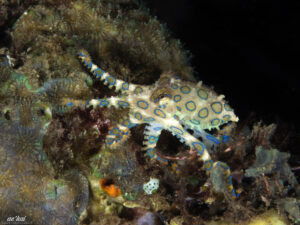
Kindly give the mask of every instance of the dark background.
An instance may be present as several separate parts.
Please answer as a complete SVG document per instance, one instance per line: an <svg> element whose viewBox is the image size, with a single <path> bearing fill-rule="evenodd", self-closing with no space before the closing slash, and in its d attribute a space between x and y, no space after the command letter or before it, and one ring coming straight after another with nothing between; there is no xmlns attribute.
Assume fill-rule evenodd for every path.
<svg viewBox="0 0 300 225"><path fill-rule="evenodd" d="M174 37L180 39L186 49L190 51L193 56L191 63L195 68L196 76L206 84L214 86L216 91L225 95L230 104L243 122L250 114L258 120L262 119L267 124L282 121L298 128L300 124L300 109L296 108L300 106L299 79L299 45L300 39L298 34L300 27L300 2L294 2L274 0L201 0L197 1L185 0L145 0L145 5L149 8L152 15L156 15L161 22L165 24Z"/></svg>

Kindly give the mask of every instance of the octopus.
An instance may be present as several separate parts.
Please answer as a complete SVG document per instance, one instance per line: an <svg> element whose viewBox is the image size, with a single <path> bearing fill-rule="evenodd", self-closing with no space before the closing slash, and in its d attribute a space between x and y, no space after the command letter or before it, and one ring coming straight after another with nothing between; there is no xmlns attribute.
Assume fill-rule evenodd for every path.
<svg viewBox="0 0 300 225"><path fill-rule="evenodd" d="M193 151L197 151L197 158L203 162L203 168L209 176L215 167L221 167L224 172L228 188L235 199L239 195L234 189L232 183L232 178L229 166L225 162L213 161L205 144L208 140L216 142L219 141L206 131L214 128L219 129L221 125L231 122L237 122L238 118L231 107L227 103L224 99L225 95L218 95L214 90L204 85L201 80L196 84L191 82L182 80L179 76L169 71L162 73L159 79L153 85L141 85L129 83L119 79L105 71L95 64L86 50L80 50L78 55L83 64L88 68L93 75L95 79L99 79L110 88L114 88L119 95L101 99L91 99L86 104L87 106L100 107L108 107L129 108L129 116L116 126L111 129L106 139L106 144L112 148L117 146L129 137L129 129L139 124L146 124L144 134L143 149L150 158L165 161L157 154L156 147L157 143L162 130L167 130L177 137L180 141L188 146ZM73 101L68 103L68 105L74 105ZM193 133L192 135L187 129L191 129Z"/></svg>

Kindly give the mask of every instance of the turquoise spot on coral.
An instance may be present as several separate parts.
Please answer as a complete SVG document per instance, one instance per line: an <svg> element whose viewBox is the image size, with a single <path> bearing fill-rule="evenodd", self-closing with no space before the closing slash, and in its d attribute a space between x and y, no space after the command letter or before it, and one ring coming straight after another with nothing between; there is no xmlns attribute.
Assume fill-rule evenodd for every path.
<svg viewBox="0 0 300 225"><path fill-rule="evenodd" d="M206 171L208 171L212 169L213 164L213 160L208 160L204 162L204 166Z"/></svg>
<svg viewBox="0 0 300 225"><path fill-rule="evenodd" d="M182 86L180 89L183 94L187 94L190 93L191 89L187 86Z"/></svg>
<svg viewBox="0 0 300 225"><path fill-rule="evenodd" d="M193 101L189 101L185 103L187 104L185 105L187 110L190 111L194 111L196 109L196 105Z"/></svg>
<svg viewBox="0 0 300 225"><path fill-rule="evenodd" d="M101 100L99 104L99 106L105 106L109 105L109 102L108 101L104 99L105 100Z"/></svg>
<svg viewBox="0 0 300 225"><path fill-rule="evenodd" d="M216 114L220 114L222 111L222 104L219 102L215 102L211 104L211 107L214 113L215 112Z"/></svg>
<svg viewBox="0 0 300 225"><path fill-rule="evenodd" d="M212 120L211 123L212 126L218 126L220 122L220 119L216 118Z"/></svg>
<svg viewBox="0 0 300 225"><path fill-rule="evenodd" d="M114 85L116 82L116 78L112 76L108 76L106 79L106 80L110 85Z"/></svg>
<svg viewBox="0 0 300 225"><path fill-rule="evenodd" d="M122 85L122 89L124 90L128 90L129 88L129 83L128 82L124 82Z"/></svg>
<svg viewBox="0 0 300 225"><path fill-rule="evenodd" d="M200 157L203 153L206 147L205 147L203 143L199 142L193 142L193 146L200 155Z"/></svg>
<svg viewBox="0 0 300 225"><path fill-rule="evenodd" d="M171 125L170 130L176 134L181 135L184 133L180 128L173 126L172 127Z"/></svg>
<svg viewBox="0 0 300 225"><path fill-rule="evenodd" d="M148 104L146 101L141 100L137 102L137 105L138 107L143 109L147 109L149 105Z"/></svg>
<svg viewBox="0 0 300 225"><path fill-rule="evenodd" d="M197 94L201 99L206 100L208 97L208 95L206 91L202 89L199 89L197 92Z"/></svg>
<svg viewBox="0 0 300 225"><path fill-rule="evenodd" d="M154 136L150 136L148 140L149 142L149 143L153 144L157 142L158 141L158 137Z"/></svg>
<svg viewBox="0 0 300 225"><path fill-rule="evenodd" d="M129 103L125 101L118 101L118 105L122 107L129 107Z"/></svg>
<svg viewBox="0 0 300 225"><path fill-rule="evenodd" d="M174 97L174 101L177 102L181 101L181 98L183 98L179 95L175 95Z"/></svg>
<svg viewBox="0 0 300 225"><path fill-rule="evenodd" d="M198 116L203 119L207 117L208 115L208 109L206 108L201 109L198 113Z"/></svg>
<svg viewBox="0 0 300 225"><path fill-rule="evenodd" d="M199 125L201 123L197 120L193 119L191 120L190 121L190 122L196 125Z"/></svg>
<svg viewBox="0 0 300 225"><path fill-rule="evenodd" d="M161 110L159 109L155 109L154 112L155 115L162 118L166 118L166 114Z"/></svg>
<svg viewBox="0 0 300 225"><path fill-rule="evenodd" d="M142 118L142 117L141 113L137 112L134 114L134 117L139 120L143 119Z"/></svg>

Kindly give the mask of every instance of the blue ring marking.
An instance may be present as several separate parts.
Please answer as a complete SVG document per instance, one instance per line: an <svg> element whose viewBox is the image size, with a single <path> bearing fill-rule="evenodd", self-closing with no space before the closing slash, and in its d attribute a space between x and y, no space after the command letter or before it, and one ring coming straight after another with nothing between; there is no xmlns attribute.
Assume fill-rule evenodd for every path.
<svg viewBox="0 0 300 225"><path fill-rule="evenodd" d="M223 139L222 142L225 143L230 141L230 137L226 135L223 135Z"/></svg>
<svg viewBox="0 0 300 225"><path fill-rule="evenodd" d="M196 125L199 125L201 123L197 120L193 119L191 120L190 121L190 122Z"/></svg>
<svg viewBox="0 0 300 225"><path fill-rule="evenodd" d="M105 106L109 105L109 102L108 101L104 99L105 100L101 100L99 104L99 106Z"/></svg>
<svg viewBox="0 0 300 225"><path fill-rule="evenodd" d="M206 171L210 171L212 168L213 164L213 160L208 160L204 162L204 166ZM207 164L210 163L210 167L207 167Z"/></svg>
<svg viewBox="0 0 300 225"><path fill-rule="evenodd" d="M142 117L141 113L137 112L134 114L134 117L139 120L143 119L142 118Z"/></svg>
<svg viewBox="0 0 300 225"><path fill-rule="evenodd" d="M196 109L196 105L193 101L189 101L185 103L187 104L185 106L187 110L192 112L193 111ZM195 108L190 109L188 106L188 104L189 104L192 103L194 107Z"/></svg>
<svg viewBox="0 0 300 225"><path fill-rule="evenodd" d="M227 111L232 111L232 109L229 105L225 103L224 105L224 109Z"/></svg>
<svg viewBox="0 0 300 225"><path fill-rule="evenodd" d="M219 114L222 112L222 104L219 102L215 102L211 104L211 107L214 113ZM220 107L220 111L216 111L214 107L214 105L219 105Z"/></svg>
<svg viewBox="0 0 300 225"><path fill-rule="evenodd" d="M199 89L197 92L198 97L199 97L204 100L206 100L208 97L208 95L206 91L202 89ZM203 95L204 93L204 97Z"/></svg>
<svg viewBox="0 0 300 225"><path fill-rule="evenodd" d="M93 64L92 60L88 66L88 64L86 60L84 60L84 64L88 67L86 68L91 68Z"/></svg>
<svg viewBox="0 0 300 225"><path fill-rule="evenodd" d="M224 115L223 118L223 122L226 122L230 120L231 116L229 115Z"/></svg>
<svg viewBox="0 0 300 225"><path fill-rule="evenodd" d="M152 130L159 131L163 129L163 127L156 127Z"/></svg>
<svg viewBox="0 0 300 225"><path fill-rule="evenodd" d="M224 169L225 170L226 170L230 169L228 165L223 162L218 162L217 165Z"/></svg>
<svg viewBox="0 0 300 225"><path fill-rule="evenodd" d="M97 76L95 77L101 77L103 74L104 72L101 68L97 67L99 68L95 69L93 73ZM99 74L96 72L98 71L100 70L102 72Z"/></svg>
<svg viewBox="0 0 300 225"><path fill-rule="evenodd" d="M122 139L122 135L118 135L120 134L117 135L115 136L119 138L114 140L116 141L114 142L117 142L121 140Z"/></svg>
<svg viewBox="0 0 300 225"><path fill-rule="evenodd" d="M140 108L145 109L147 109L149 105L146 101L141 100L137 102L137 106ZM139 104L141 104L144 103L147 105L145 106L144 107Z"/></svg>
<svg viewBox="0 0 300 225"><path fill-rule="evenodd" d="M116 82L116 78L113 76L108 76L106 79L106 80L110 85L114 85ZM110 78L113 78L113 82L109 81Z"/></svg>
<svg viewBox="0 0 300 225"><path fill-rule="evenodd" d="M143 121L147 122L151 122L155 120L153 117L148 117L143 119L145 120Z"/></svg>
<svg viewBox="0 0 300 225"><path fill-rule="evenodd" d="M174 126L171 126L170 129L175 133L179 135L182 135L184 133L181 129Z"/></svg>
<svg viewBox="0 0 300 225"><path fill-rule="evenodd" d="M155 144L158 140L159 138L155 136L150 136L148 140L150 142L148 143Z"/></svg>
<svg viewBox="0 0 300 225"><path fill-rule="evenodd" d="M176 107L178 111L181 111L182 110L181 107L177 106Z"/></svg>
<svg viewBox="0 0 300 225"><path fill-rule="evenodd" d="M114 143L114 139L112 138L107 138L106 144L107 142L108 145L112 145Z"/></svg>
<svg viewBox="0 0 300 225"><path fill-rule="evenodd" d="M118 128L114 128L110 131L110 135L120 135L121 134L121 130ZM115 129L117 132L118 133L114 133Z"/></svg>
<svg viewBox="0 0 300 225"><path fill-rule="evenodd" d="M180 95L176 95L174 96L174 100L177 104L177 102L181 101L182 97Z"/></svg>
<svg viewBox="0 0 300 225"><path fill-rule="evenodd" d="M155 149L151 148L149 149L147 149L147 155L151 158L153 158L155 155Z"/></svg>
<svg viewBox="0 0 300 225"><path fill-rule="evenodd" d="M208 115L208 109L206 108L201 109L198 113L198 117L202 118L206 118ZM200 116L202 111L205 110L206 111L206 115L204 116Z"/></svg>
<svg viewBox="0 0 300 225"><path fill-rule="evenodd" d="M69 106L72 106L73 104L74 103L70 102L66 104Z"/></svg>
<svg viewBox="0 0 300 225"><path fill-rule="evenodd" d="M177 84L173 84L170 86L174 89L177 89L178 87L178 85Z"/></svg>
<svg viewBox="0 0 300 225"><path fill-rule="evenodd" d="M132 123L131 122L128 118L127 120L123 121L121 124L126 127L131 128L137 125L138 124Z"/></svg>
<svg viewBox="0 0 300 225"><path fill-rule="evenodd" d="M129 83L128 82L124 82L122 85L122 89L124 90L128 90L129 88Z"/></svg>
<svg viewBox="0 0 300 225"><path fill-rule="evenodd" d="M233 194L231 195L235 197L238 198L240 194L236 194L234 188L231 193Z"/></svg>
<svg viewBox="0 0 300 225"><path fill-rule="evenodd" d="M170 98L172 98L172 95L170 94L165 95Z"/></svg>
<svg viewBox="0 0 300 225"><path fill-rule="evenodd" d="M85 106L88 106L90 101L91 100L87 100Z"/></svg>
<svg viewBox="0 0 300 225"><path fill-rule="evenodd" d="M218 126L220 122L220 119L216 118L212 120L211 121L211 125L214 126ZM215 123L216 120L217 122L217 124L213 124Z"/></svg>
<svg viewBox="0 0 300 225"><path fill-rule="evenodd" d="M232 184L232 176L231 174L228 178L228 182L231 187Z"/></svg>
<svg viewBox="0 0 300 225"><path fill-rule="evenodd" d="M129 103L125 101L118 101L118 105L122 107L129 107Z"/></svg>
<svg viewBox="0 0 300 225"><path fill-rule="evenodd" d="M190 87L186 86L182 86L180 89L183 94L187 94L190 93L191 90ZM186 88L189 89L185 91L182 89Z"/></svg>
<svg viewBox="0 0 300 225"><path fill-rule="evenodd" d="M193 144L193 146L197 151L200 155L201 157L205 149L206 148L204 144L200 142L193 142L192 146ZM202 149L201 152L199 151L196 145L200 145Z"/></svg>
<svg viewBox="0 0 300 225"><path fill-rule="evenodd" d="M157 116L162 118L166 118L166 114L161 110L157 108L157 109L154 110L154 114Z"/></svg>
<svg viewBox="0 0 300 225"><path fill-rule="evenodd" d="M139 94L143 92L143 89L140 87L136 87L134 91L134 94Z"/></svg>
<svg viewBox="0 0 300 225"><path fill-rule="evenodd" d="M157 156L156 159L165 163L169 161L166 159L160 158L162 157Z"/></svg>
<svg viewBox="0 0 300 225"><path fill-rule="evenodd" d="M79 52L79 56L87 57L85 56L87 55L85 55L81 52Z"/></svg>
<svg viewBox="0 0 300 225"><path fill-rule="evenodd" d="M208 134L206 136L207 139L217 144L220 144L220 142L215 136Z"/></svg>

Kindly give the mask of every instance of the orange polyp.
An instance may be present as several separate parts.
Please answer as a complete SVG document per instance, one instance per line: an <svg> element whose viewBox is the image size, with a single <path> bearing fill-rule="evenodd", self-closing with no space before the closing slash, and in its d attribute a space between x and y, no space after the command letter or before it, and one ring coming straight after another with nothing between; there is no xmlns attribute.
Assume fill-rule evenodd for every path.
<svg viewBox="0 0 300 225"><path fill-rule="evenodd" d="M115 198L121 195L121 190L119 186L114 184L111 179L102 178L101 180L100 178L99 184L100 182L100 186L102 190L102 191L106 192L110 197Z"/></svg>

